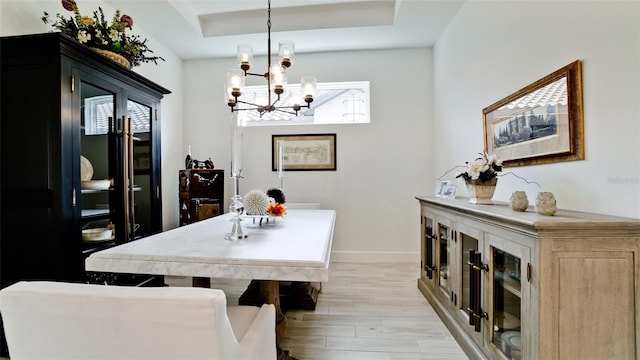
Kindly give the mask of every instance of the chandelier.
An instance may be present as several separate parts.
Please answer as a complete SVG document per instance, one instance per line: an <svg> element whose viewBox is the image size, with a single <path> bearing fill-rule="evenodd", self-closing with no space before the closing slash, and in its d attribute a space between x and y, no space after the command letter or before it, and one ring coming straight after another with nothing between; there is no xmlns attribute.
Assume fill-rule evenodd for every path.
<svg viewBox="0 0 640 360"><path fill-rule="evenodd" d="M294 43L290 41L280 41L279 46L279 62L272 65L271 54L271 0L268 3L267 33L268 37L267 60L267 72L263 74L249 72L253 61L253 48L249 45L238 45L237 52L237 58L240 68L231 70L227 73L226 92L226 101L232 112L244 110L257 110L261 116L267 112L278 111L298 115L298 111L302 108L309 108L315 94L317 81L314 77L302 77L301 82L301 88L298 94L292 91L290 105L278 105L286 84L286 70L293 64L294 48ZM255 76L264 77L267 81L267 98L266 104L259 104L239 99L243 93L246 76ZM242 103L248 106L237 106ZM304 101L305 105L300 105Z"/></svg>

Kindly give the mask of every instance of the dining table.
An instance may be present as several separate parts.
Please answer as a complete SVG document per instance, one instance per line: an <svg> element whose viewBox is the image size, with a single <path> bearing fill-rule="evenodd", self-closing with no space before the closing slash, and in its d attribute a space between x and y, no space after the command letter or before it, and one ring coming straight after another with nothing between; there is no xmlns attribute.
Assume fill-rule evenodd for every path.
<svg viewBox="0 0 640 360"><path fill-rule="evenodd" d="M85 268L87 272L137 274L171 276L189 276L195 278L251 279L258 292L262 302L276 305L276 336L278 345L286 330L286 319L280 306L279 282L327 282L329 277L329 268L336 215L336 211L329 209L289 209L283 217L244 215L240 217L243 236L232 240L227 239L233 225L233 214L228 213L176 228L93 253L85 259Z"/></svg>

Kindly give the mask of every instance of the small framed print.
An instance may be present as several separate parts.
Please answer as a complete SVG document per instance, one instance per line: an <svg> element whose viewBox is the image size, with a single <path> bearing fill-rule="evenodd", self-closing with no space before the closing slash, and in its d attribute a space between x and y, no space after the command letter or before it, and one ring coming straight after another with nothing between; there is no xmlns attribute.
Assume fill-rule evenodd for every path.
<svg viewBox="0 0 640 360"><path fill-rule="evenodd" d="M435 192L435 196L438 197L444 197L445 188L454 184L452 182L447 180L442 180L444 181L439 181L436 187Z"/></svg>
<svg viewBox="0 0 640 360"><path fill-rule="evenodd" d="M446 198L455 199L456 187L453 183L446 185L443 188L442 194L441 197Z"/></svg>

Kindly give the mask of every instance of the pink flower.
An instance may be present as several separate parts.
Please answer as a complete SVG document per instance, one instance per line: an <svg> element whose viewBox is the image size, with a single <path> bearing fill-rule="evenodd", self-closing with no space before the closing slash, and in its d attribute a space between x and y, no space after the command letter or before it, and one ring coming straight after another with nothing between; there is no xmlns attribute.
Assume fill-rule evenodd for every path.
<svg viewBox="0 0 640 360"><path fill-rule="evenodd" d="M123 14L120 20L121 22L126 23L126 27L132 29L133 24L133 20L130 16L125 14L124 16ZM70 0L72 1L74 0Z"/></svg>
<svg viewBox="0 0 640 360"><path fill-rule="evenodd" d="M75 1L76 0L62 0L62 5L64 9L70 11L74 11L74 9L77 5Z"/></svg>

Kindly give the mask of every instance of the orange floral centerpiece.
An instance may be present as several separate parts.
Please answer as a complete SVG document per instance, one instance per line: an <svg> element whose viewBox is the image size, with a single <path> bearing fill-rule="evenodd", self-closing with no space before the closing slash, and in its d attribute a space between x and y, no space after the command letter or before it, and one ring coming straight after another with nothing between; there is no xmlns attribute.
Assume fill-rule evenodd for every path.
<svg viewBox="0 0 640 360"><path fill-rule="evenodd" d="M285 205L278 203L272 202L271 204L270 202L267 212L268 214L275 217L281 217L285 214L287 209Z"/></svg>
<svg viewBox="0 0 640 360"><path fill-rule="evenodd" d="M147 55L154 52L147 45L147 39L142 39L137 35L128 34L127 29L131 30L133 26L133 18L117 9L110 23L106 20L102 9L93 12L93 17L81 15L75 0L61 0L62 5L65 10L72 12L74 16L65 17L59 13L56 14L56 20L52 21L46 11L41 19L46 24L50 24L56 30L99 52L108 51L122 56L129 64L117 61L127 67L140 65L141 63L154 62L156 65L158 60L165 60L161 57Z"/></svg>

